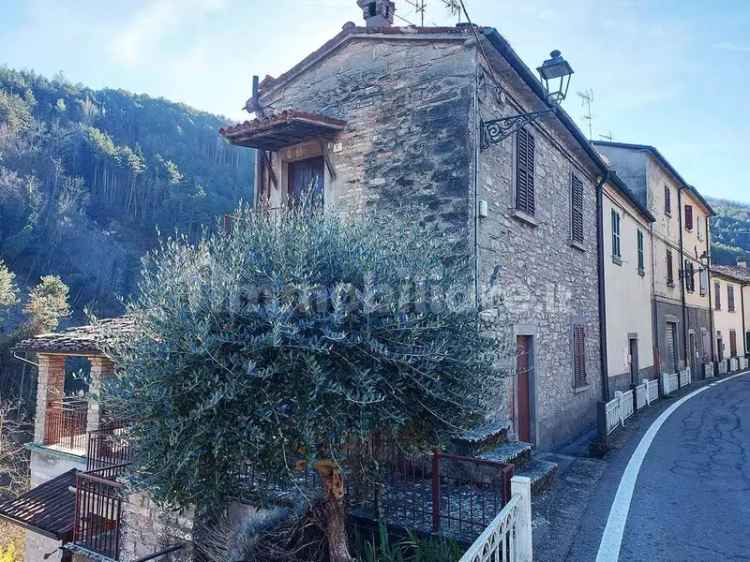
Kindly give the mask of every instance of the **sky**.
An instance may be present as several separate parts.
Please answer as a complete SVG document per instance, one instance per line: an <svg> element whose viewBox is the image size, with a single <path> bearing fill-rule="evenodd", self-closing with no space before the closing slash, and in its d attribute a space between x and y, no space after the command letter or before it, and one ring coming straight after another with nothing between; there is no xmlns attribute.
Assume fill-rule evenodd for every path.
<svg viewBox="0 0 750 562"><path fill-rule="evenodd" d="M578 93L593 90L592 137L611 136L617 141L655 145L701 193L750 203L750 192L740 174L750 157L750 127L746 99L750 89L750 0L464 0L473 22L497 28L531 68L539 65L553 49L560 49L576 71L564 106L588 135L588 125ZM346 21L363 22L355 0L95 0L0 0L0 65L32 70L50 77L61 71L70 81L96 88L109 87L160 96L239 120L248 117L241 109L250 94L252 74L277 76L336 34ZM452 25L457 21L438 0L427 0L426 25ZM419 21L407 0L396 0L398 15L413 22Z"/></svg>

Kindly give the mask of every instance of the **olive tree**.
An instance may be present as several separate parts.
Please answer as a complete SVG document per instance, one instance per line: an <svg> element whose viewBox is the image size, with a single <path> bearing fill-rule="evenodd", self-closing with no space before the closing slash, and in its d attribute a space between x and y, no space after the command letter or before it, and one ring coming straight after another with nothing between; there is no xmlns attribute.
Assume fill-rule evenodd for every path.
<svg viewBox="0 0 750 562"><path fill-rule="evenodd" d="M472 295L471 269L465 246L435 227L394 215L373 214L356 218L299 208L272 214L241 209L230 230L206 235L196 244L180 238L169 239L144 259L140 289L128 311L135 323L134 335L116 343L111 351L119 367L108 391L109 408L132 424L132 436L138 451L138 481L160 501L175 505L195 505L205 512L221 510L243 485L241 466L272 477L275 484L294 485L297 467L315 467L323 483L324 531L332 561L350 560L344 524L343 477L370 471L366 447L356 447L377 433L410 448L430 448L473 425L484 414L487 390L499 388L495 356L499 343L484 329ZM261 502L268 498L268 490L261 484L248 491Z"/></svg>

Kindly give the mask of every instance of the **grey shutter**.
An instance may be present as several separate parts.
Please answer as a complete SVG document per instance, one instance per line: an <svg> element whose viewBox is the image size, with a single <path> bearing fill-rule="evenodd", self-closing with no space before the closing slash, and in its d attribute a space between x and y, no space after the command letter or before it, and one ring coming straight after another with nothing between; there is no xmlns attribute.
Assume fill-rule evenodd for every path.
<svg viewBox="0 0 750 562"><path fill-rule="evenodd" d="M517 167L516 190L516 208L530 215L535 215L534 159L535 157L535 138L527 131L521 128L517 135Z"/></svg>
<svg viewBox="0 0 750 562"><path fill-rule="evenodd" d="M572 239L577 242L584 242L583 207L583 183L576 175L572 175L572 215L571 219L572 223Z"/></svg>

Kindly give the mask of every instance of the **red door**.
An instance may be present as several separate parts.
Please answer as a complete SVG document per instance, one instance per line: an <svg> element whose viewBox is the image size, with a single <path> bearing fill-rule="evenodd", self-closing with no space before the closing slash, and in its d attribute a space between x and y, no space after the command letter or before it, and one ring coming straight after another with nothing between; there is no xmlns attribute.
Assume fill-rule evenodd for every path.
<svg viewBox="0 0 750 562"><path fill-rule="evenodd" d="M530 442L531 438L530 383L531 336L517 336L517 389L518 393L517 412L517 429L519 441Z"/></svg>

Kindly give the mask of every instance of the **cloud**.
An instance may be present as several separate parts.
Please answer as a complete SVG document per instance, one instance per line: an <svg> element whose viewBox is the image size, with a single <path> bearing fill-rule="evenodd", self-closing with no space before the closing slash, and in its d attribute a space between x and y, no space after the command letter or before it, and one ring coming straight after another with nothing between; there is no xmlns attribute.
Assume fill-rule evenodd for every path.
<svg viewBox="0 0 750 562"><path fill-rule="evenodd" d="M185 23L199 17L221 10L225 5L225 0L156 0L147 3L143 8L136 12L122 30L114 34L110 47L110 52L114 61L130 66L135 66L149 62L149 53L158 48L160 41Z"/></svg>
<svg viewBox="0 0 750 562"><path fill-rule="evenodd" d="M714 49L737 53L750 53L750 44L740 44L728 41L716 43L713 46Z"/></svg>

